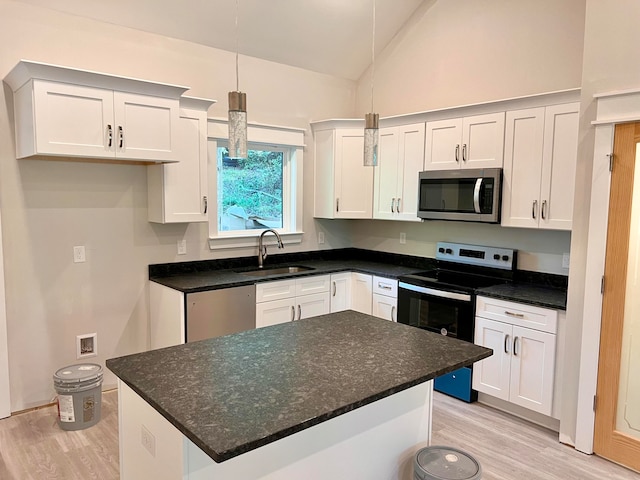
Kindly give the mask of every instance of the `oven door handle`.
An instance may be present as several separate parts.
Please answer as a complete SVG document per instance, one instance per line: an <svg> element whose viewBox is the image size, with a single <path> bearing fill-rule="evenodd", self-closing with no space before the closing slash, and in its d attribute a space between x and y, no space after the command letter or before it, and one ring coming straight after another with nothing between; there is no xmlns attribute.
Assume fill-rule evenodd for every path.
<svg viewBox="0 0 640 480"><path fill-rule="evenodd" d="M484 179L482 178L477 178L476 181L474 189L473 199L474 205L474 209L475 213L479 214L481 213L480 198L480 193L482 186L482 184Z"/></svg>
<svg viewBox="0 0 640 480"><path fill-rule="evenodd" d="M471 302L471 295L453 292L422 287L403 282L400 282L398 286L400 288L437 297L445 298L467 302Z"/></svg>

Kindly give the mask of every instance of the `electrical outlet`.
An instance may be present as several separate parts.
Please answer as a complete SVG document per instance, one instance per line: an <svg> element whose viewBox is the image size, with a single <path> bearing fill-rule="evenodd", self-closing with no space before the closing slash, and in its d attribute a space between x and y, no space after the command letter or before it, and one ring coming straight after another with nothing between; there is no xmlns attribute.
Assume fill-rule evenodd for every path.
<svg viewBox="0 0 640 480"><path fill-rule="evenodd" d="M92 333L90 334L79 335L76 337L77 359L97 356L97 333Z"/></svg>
<svg viewBox="0 0 640 480"><path fill-rule="evenodd" d="M400 238L399 240L400 244L406 244L406 233L402 232L400 234Z"/></svg>
<svg viewBox="0 0 640 480"><path fill-rule="evenodd" d="M153 434L143 425L141 425L141 443L148 452L154 457L156 452L155 443L155 438Z"/></svg>
<svg viewBox="0 0 640 480"><path fill-rule="evenodd" d="M320 231L319 233L318 231L318 244L324 244L325 240L325 237L324 232Z"/></svg>
<svg viewBox="0 0 640 480"><path fill-rule="evenodd" d="M187 252L186 240L184 239L177 241L177 254L180 255L185 255Z"/></svg>
<svg viewBox="0 0 640 480"><path fill-rule="evenodd" d="M85 247L83 246L74 246L73 249L73 257L74 263L82 263L86 261L85 251Z"/></svg>
<svg viewBox="0 0 640 480"><path fill-rule="evenodd" d="M563 253L562 260L562 268L564 268L568 269L570 266L570 254L568 253Z"/></svg>

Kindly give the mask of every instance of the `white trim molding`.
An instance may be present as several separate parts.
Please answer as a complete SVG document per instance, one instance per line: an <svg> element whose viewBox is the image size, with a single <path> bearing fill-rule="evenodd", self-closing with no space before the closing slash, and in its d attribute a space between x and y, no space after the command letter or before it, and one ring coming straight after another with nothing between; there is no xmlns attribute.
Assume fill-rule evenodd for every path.
<svg viewBox="0 0 640 480"><path fill-rule="evenodd" d="M596 119L590 123L595 126L594 154L592 176L586 272L584 296L584 308L580 360L580 367L575 445L576 449L585 453L593 454L593 442L595 415L593 407L594 397L596 393L602 314L601 280L604 274L610 186L609 157L613 150L615 124L640 121L640 90L625 90L594 95L597 107Z"/></svg>

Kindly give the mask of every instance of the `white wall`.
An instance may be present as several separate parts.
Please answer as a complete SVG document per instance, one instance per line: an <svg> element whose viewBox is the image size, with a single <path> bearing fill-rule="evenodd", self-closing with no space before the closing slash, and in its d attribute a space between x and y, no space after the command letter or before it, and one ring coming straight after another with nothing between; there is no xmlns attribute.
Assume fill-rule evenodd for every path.
<svg viewBox="0 0 640 480"><path fill-rule="evenodd" d="M422 5L403 30L376 59L374 85L376 113L385 116L471 104L579 87L581 77L585 6L585 0L481 0L429 0ZM422 224L400 224L393 222L362 222L351 227L355 247L368 248L376 244L380 249L400 253L433 256L435 241L442 240L477 243L519 249L519 269L567 275L569 270L562 268L562 253L570 250L571 234L567 232L539 231L472 224L429 222ZM358 82L357 112L361 115L370 110L370 69ZM407 245L400 245L398 240L400 231L407 232Z"/></svg>
<svg viewBox="0 0 640 480"><path fill-rule="evenodd" d="M97 332L99 357L92 359L102 364L108 358L143 350L148 346L148 313L147 264L256 254L251 249L209 252L206 245L207 225L159 225L147 223L146 166L134 166L28 160L16 161L13 134L11 90L5 85L0 97L0 203L2 211L12 412L49 402L53 396L52 375L56 369L75 362L75 335ZM11 1L0 0L0 79L22 58L193 87L187 94L220 100L208 111L210 116L226 117L226 92L235 89L235 54L85 19ZM308 128L310 119L353 116L356 83L256 59L240 57L240 88L247 93L249 121ZM305 237L302 245L287 247L287 251L316 249L316 224L312 218L313 192L313 148L305 150ZM336 223L326 237L326 248L348 246L348 238ZM72 246L86 245L87 263L72 263ZM176 240L186 238L188 255L176 256ZM107 371L104 385L114 385L116 379ZM310 133L305 142L311 146Z"/></svg>
<svg viewBox="0 0 640 480"><path fill-rule="evenodd" d="M374 108L382 117L393 115L489 101L576 87L580 85L582 58L585 0L426 0L402 31L376 59L374 85ZM370 70L359 81L357 104L358 116L370 111L371 99Z"/></svg>

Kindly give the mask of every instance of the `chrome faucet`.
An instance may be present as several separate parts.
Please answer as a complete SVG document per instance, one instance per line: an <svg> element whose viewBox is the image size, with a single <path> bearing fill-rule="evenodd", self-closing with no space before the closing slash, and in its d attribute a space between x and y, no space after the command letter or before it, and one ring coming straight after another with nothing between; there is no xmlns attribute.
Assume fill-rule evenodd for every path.
<svg viewBox="0 0 640 480"><path fill-rule="evenodd" d="M276 230L270 229L265 229L261 234L259 238L259 243L258 264L258 268L263 268L264 261L267 257L267 246L263 244L263 238L266 233L271 232L276 236L278 244L278 248L284 248L284 245L280 236Z"/></svg>

